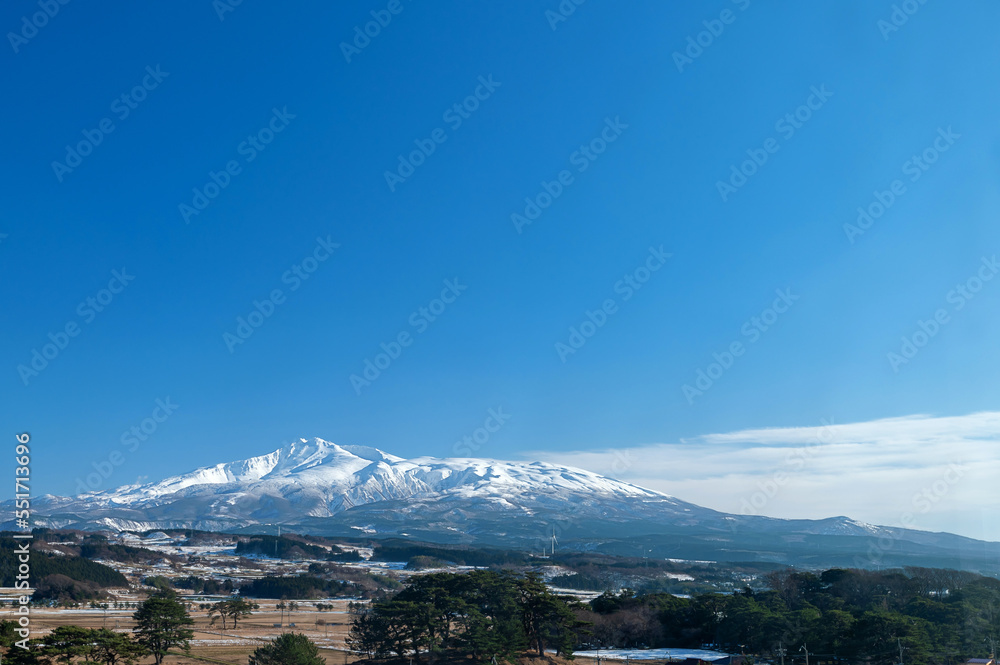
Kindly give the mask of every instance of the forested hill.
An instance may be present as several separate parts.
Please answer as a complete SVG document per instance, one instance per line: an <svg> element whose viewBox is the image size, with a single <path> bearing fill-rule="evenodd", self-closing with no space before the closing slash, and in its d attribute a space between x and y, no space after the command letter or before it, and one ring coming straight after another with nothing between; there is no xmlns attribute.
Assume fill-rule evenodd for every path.
<svg viewBox="0 0 1000 665"><path fill-rule="evenodd" d="M112 568L81 557L70 555L55 555L31 549L29 583L36 590L35 599L62 598L81 600L101 595L100 588L129 586L127 579ZM13 588L17 581L18 569L21 562L17 551L26 541L0 535L0 585Z"/></svg>
<svg viewBox="0 0 1000 665"><path fill-rule="evenodd" d="M662 593L639 595L627 590L617 594L606 593L591 602L592 611L581 617L593 622L592 641L602 646L638 646L693 647L712 643L725 650L777 659L779 644L791 650L807 645L812 663L840 661L890 665L899 662L899 647L904 649L904 662L910 665L952 664L989 655L989 641L1000 635L1000 580L952 570L908 568L885 571L833 569L817 574L784 570L766 575L767 590L745 589L734 594L702 594L688 599Z"/></svg>

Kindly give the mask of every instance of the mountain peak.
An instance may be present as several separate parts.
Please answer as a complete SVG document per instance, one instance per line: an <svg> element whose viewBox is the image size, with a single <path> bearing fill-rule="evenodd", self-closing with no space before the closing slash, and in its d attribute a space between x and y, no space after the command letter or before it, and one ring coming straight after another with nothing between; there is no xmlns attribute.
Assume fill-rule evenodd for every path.
<svg viewBox="0 0 1000 665"><path fill-rule="evenodd" d="M370 446L337 444L318 437L288 439L280 447L267 454L201 468L154 483L124 486L113 491L89 493L61 503L87 503L87 510L110 506L166 514L174 512L173 506L182 506L185 513L203 518L208 515L253 521L263 505L279 505L286 521L309 517L329 517L363 505L400 501L407 503L442 500L458 505L470 499L493 510L510 509L532 515L536 501L552 507L562 502L638 499L680 504L666 495L578 469L538 463L425 457L405 459ZM282 517L269 514L268 522Z"/></svg>
<svg viewBox="0 0 1000 665"><path fill-rule="evenodd" d="M310 438L297 438L291 440L273 453L284 459L297 460L318 459L325 463L341 461L348 458L355 458L372 462L385 461L400 462L403 458L388 454L378 448L356 445L348 445L342 446L318 437Z"/></svg>

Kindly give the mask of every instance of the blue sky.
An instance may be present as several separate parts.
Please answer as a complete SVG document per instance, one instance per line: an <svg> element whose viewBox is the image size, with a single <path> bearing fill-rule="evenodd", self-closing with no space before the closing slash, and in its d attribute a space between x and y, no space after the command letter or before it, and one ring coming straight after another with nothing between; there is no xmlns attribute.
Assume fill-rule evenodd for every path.
<svg viewBox="0 0 1000 665"><path fill-rule="evenodd" d="M401 456L448 455L498 407L511 416L475 453L492 457L549 456L697 441L712 433L873 421L919 414L958 416L995 409L1000 282L985 281L998 248L999 62L993 31L1000 9L991 3L823 2L800 6L746 2L609 4L540 2L514 4L388 2L302 3L291 9L257 2L101 7L71 1L39 19L40 3L17 0L0 11L6 42L1 78L7 94L0 252L4 302L2 399L10 432L32 432L36 492L70 493L115 451L123 453L100 488L263 453L299 435L380 447ZM152 417L141 445L122 443L123 434ZM885 212L860 229L857 208ZM384 342L398 358L377 357ZM826 512L844 513L832 498Z"/></svg>

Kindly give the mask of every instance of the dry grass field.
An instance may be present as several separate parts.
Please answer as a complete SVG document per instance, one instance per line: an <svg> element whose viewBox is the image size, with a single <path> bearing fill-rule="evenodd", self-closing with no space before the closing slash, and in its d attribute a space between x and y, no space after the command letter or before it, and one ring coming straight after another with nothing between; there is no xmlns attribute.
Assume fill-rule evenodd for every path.
<svg viewBox="0 0 1000 665"><path fill-rule="evenodd" d="M225 631L219 618L211 625L207 612L195 609L191 614L195 622L190 656L169 656L164 662L173 665L204 665L206 660L235 665L245 665L249 654L258 646L284 632L298 632L306 635L319 646L328 665L341 665L358 659L345 651L345 640L349 627L350 616L347 612L347 601L337 600L327 602L336 606L333 611L318 612L312 608L296 610L289 616L287 610L284 615L275 608L276 600L259 601L260 608L234 629L228 621ZM106 627L128 632L133 625L131 609L120 610L33 608L31 613L32 637L41 637L56 627L63 625L75 625L88 628ZM10 609L4 608L0 618L17 620Z"/></svg>

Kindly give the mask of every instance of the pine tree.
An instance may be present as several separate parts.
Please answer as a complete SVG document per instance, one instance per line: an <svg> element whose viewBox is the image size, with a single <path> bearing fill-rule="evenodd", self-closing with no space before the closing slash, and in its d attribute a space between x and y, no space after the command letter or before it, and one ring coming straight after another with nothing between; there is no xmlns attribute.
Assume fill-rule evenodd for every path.
<svg viewBox="0 0 1000 665"><path fill-rule="evenodd" d="M145 647L132 639L126 634L118 633L108 629L103 628L91 631L90 647L86 659L91 662L102 663L106 665L134 665L141 658L148 653Z"/></svg>
<svg viewBox="0 0 1000 665"><path fill-rule="evenodd" d="M54 657L57 662L68 664L72 663L73 659L82 656L89 650L88 646L92 631L78 626L67 625L57 627L46 637L45 642L44 655Z"/></svg>
<svg viewBox="0 0 1000 665"><path fill-rule="evenodd" d="M283 633L270 644L258 648L249 656L248 665L326 665L319 653L318 647L303 634L293 633Z"/></svg>
<svg viewBox="0 0 1000 665"><path fill-rule="evenodd" d="M251 615L253 610L258 608L257 604L246 600L242 598L235 598L223 601L224 611L232 618L234 630L237 627L239 618Z"/></svg>
<svg viewBox="0 0 1000 665"><path fill-rule="evenodd" d="M190 649L189 640L193 638L193 631L188 627L194 623L181 603L171 595L155 595L143 602L133 616L136 623L135 632L139 643L145 647L154 658L156 665L161 665L164 657L171 647L180 647L186 652Z"/></svg>

